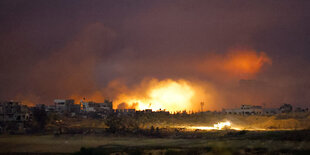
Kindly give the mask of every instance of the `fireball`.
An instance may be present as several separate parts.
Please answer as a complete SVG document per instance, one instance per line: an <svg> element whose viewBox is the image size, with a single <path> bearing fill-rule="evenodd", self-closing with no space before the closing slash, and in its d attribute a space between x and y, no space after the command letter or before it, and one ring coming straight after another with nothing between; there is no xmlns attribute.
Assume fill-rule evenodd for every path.
<svg viewBox="0 0 310 155"><path fill-rule="evenodd" d="M169 81L170 82L165 82L157 86L156 86L149 91L150 103L151 104L147 105L143 104L139 105L139 109L144 109L147 107L154 110L165 109L169 111L180 111L188 109L191 105L191 100L196 92L185 82L181 82Z"/></svg>
<svg viewBox="0 0 310 155"><path fill-rule="evenodd" d="M143 92L137 92L134 94L122 95L116 100L116 104L124 102L128 104L128 107L132 107L132 105L136 105L134 109L139 110L151 109L154 111L162 110L166 110L170 112L170 113L179 111L188 110L194 110L196 105L192 104L195 102L194 99L197 98L197 89L188 82L184 80L175 81L170 79L166 80L160 81L155 80L151 81L147 87L143 89ZM144 94L144 96L139 96L140 94Z"/></svg>

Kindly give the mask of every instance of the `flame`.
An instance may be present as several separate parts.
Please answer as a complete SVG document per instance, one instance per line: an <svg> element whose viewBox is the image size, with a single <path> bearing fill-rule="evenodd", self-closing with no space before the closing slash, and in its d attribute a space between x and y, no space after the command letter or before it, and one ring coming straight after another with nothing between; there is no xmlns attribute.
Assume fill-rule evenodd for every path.
<svg viewBox="0 0 310 155"><path fill-rule="evenodd" d="M228 121L224 122L218 122L218 123L213 125L213 127L204 126L190 127L190 129L194 129L207 130L217 130L230 129L231 127L231 123ZM237 128L232 128L235 130L240 130Z"/></svg>
<svg viewBox="0 0 310 155"><path fill-rule="evenodd" d="M115 100L116 105L126 102L130 108L132 105L136 105L136 110L140 110L151 109L154 111L162 110L166 110L170 112L170 113L178 111L189 110L193 110L197 111L200 107L199 106L199 101L197 101L197 104L194 104L200 95L199 89L194 86L190 83L184 80L176 81L169 79L167 80L159 81L155 80L151 81L148 87L143 89L142 92L136 92L136 94L129 93L120 95L117 100ZM142 97L141 94L145 94Z"/></svg>
<svg viewBox="0 0 310 155"><path fill-rule="evenodd" d="M231 123L228 121L224 122L220 122L216 124L214 124L214 128L220 130L227 128L231 128Z"/></svg>

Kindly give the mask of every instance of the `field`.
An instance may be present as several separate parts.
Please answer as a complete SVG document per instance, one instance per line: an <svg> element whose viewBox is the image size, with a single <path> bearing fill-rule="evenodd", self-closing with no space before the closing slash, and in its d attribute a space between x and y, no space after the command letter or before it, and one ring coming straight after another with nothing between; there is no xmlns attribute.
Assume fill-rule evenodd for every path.
<svg viewBox="0 0 310 155"><path fill-rule="evenodd" d="M232 127L249 130L267 129L286 130L293 130L310 129L310 112L306 113L298 113L280 114L268 116L256 115L228 115L209 113L198 114L184 115L183 114L169 115L151 114L133 117L129 117L121 118L122 119L115 124L122 124L126 128L135 126L141 128L148 129L152 126L162 128L192 126L213 126L213 124L224 121L229 121L232 123ZM67 120L63 120L67 123L64 126L68 128L107 128L107 125L105 125L104 120L96 119L84 119L80 120L72 119Z"/></svg>
<svg viewBox="0 0 310 155"><path fill-rule="evenodd" d="M2 154L13 153L34 153L69 154L73 153L78 154L109 154L113 153L148 154L168 154L172 153L185 154L191 153L198 154L206 153L215 154L310 154L310 131L306 130L299 131L225 131L183 132L178 132L181 136L172 138L159 138L140 136L106 135L63 135L59 136L49 135L0 135L0 153ZM202 135L202 137L187 138L186 134Z"/></svg>
<svg viewBox="0 0 310 155"><path fill-rule="evenodd" d="M206 153L211 154L310 154L310 113L302 113L282 114L271 116L260 116L226 115L210 113L192 114L163 115L153 114L137 116L115 117L110 122L103 119L89 118L86 119L62 117L62 125L53 123L56 119L49 119L49 123L43 132L25 133L18 135L19 133L4 134L0 135L0 154L32 154L122 154L202 154ZM201 130L193 129L189 130L190 127L201 126L212 126L215 122L230 121L232 124L232 129L227 128L223 130ZM234 128L238 128L238 130L231 130Z"/></svg>

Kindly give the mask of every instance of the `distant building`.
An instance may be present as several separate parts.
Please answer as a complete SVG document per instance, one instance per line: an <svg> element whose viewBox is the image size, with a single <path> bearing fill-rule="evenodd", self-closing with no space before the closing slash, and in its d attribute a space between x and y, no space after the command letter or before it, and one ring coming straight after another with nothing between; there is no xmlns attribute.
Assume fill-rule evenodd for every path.
<svg viewBox="0 0 310 155"><path fill-rule="evenodd" d="M0 102L0 121L28 121L30 118L30 111L26 105L22 105L21 102L13 101L6 101L4 102Z"/></svg>
<svg viewBox="0 0 310 155"><path fill-rule="evenodd" d="M45 109L46 112L56 112L56 108L55 104L53 105L38 104L36 104L35 108L40 109Z"/></svg>
<svg viewBox="0 0 310 155"><path fill-rule="evenodd" d="M159 109L161 110L154 111L151 109L144 109L146 110L136 111L136 114L141 115L150 114L154 116L165 115L169 115L170 114L169 111L163 110Z"/></svg>
<svg viewBox="0 0 310 155"><path fill-rule="evenodd" d="M81 109L81 105L79 104L75 104L74 100L72 99L56 99L54 100L55 110L53 107L49 107L48 106L49 110L54 110L55 112L64 113L79 113Z"/></svg>
<svg viewBox="0 0 310 155"><path fill-rule="evenodd" d="M153 112L152 109L146 109L145 108L144 113L152 113Z"/></svg>
<svg viewBox="0 0 310 155"><path fill-rule="evenodd" d="M274 115L280 113L280 110L277 108L264 108L263 110L263 114L268 115Z"/></svg>
<svg viewBox="0 0 310 155"><path fill-rule="evenodd" d="M159 109L161 110L156 111L155 113L162 115L169 115L170 114L169 111L163 110Z"/></svg>
<svg viewBox="0 0 310 155"><path fill-rule="evenodd" d="M140 110L136 111L136 114L140 115L147 114L152 114L154 111L151 109L143 109L145 110Z"/></svg>
<svg viewBox="0 0 310 155"><path fill-rule="evenodd" d="M243 105L239 108L233 109L223 109L223 112L227 114L236 114L245 115L249 115L253 114L251 115L263 114L263 108L260 106L247 105Z"/></svg>
<svg viewBox="0 0 310 155"><path fill-rule="evenodd" d="M55 112L56 110L56 109L55 105L47 105L45 108L46 112Z"/></svg>
<svg viewBox="0 0 310 155"><path fill-rule="evenodd" d="M310 110L308 108L304 108L298 107L293 111L297 113L304 112L308 112Z"/></svg>
<svg viewBox="0 0 310 155"><path fill-rule="evenodd" d="M85 112L109 112L113 111L113 105L112 101L106 100L102 103L99 103L91 101L87 102L83 101L81 101L82 107L82 111Z"/></svg>
<svg viewBox="0 0 310 155"><path fill-rule="evenodd" d="M116 113L119 115L133 115L137 112L136 111L135 109L116 109L115 112Z"/></svg>

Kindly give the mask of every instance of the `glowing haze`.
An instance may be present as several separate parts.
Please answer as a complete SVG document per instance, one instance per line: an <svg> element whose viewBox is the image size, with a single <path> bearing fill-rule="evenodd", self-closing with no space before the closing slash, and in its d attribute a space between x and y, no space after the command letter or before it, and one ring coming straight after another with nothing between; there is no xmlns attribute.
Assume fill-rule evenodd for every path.
<svg viewBox="0 0 310 155"><path fill-rule="evenodd" d="M215 93L212 93L211 89L206 86L198 86L197 81L193 80L178 80L178 81L169 79L160 81L154 79L143 83L148 83L139 87L139 91L131 89L117 95L115 102L116 108L134 108L138 110L143 110L148 109L157 110L164 109L171 112L187 110L196 112L200 110L200 102L205 101L207 109L220 108L216 106L220 99L215 97ZM204 62L198 65L197 69L211 77L217 78L217 80L223 80L229 81L242 78L252 78L262 71L262 67L267 64L271 64L271 59L263 52L256 52L255 50L239 49L234 49L222 54L218 54L208 55Z"/></svg>
<svg viewBox="0 0 310 155"><path fill-rule="evenodd" d="M236 51L232 51L227 54L226 62L227 63L224 63L223 69L231 74L236 75L247 75L252 76L258 73L261 69L264 64L271 64L271 59L263 52L257 52L253 50L234 50Z"/></svg>
<svg viewBox="0 0 310 155"><path fill-rule="evenodd" d="M213 75L214 76L224 78L246 78L244 79L252 78L261 71L263 66L266 65L270 65L272 62L270 58L263 52L258 52L254 50L244 49L233 49L235 50L230 50L227 52L223 54L210 54L204 59L203 63L202 63L198 65L198 69L202 72L211 76Z"/></svg>
<svg viewBox="0 0 310 155"><path fill-rule="evenodd" d="M205 102L203 109L208 110L213 110L223 108L223 101L227 105L230 101L225 100L225 91L213 88L209 85L207 80L180 79L180 80L167 79L159 80L155 78L147 79L149 78L144 78L140 83L133 86L131 86L118 80L111 81L108 86L100 90L91 93L87 95L86 99L100 102L101 101L108 97L114 101L114 109L127 109L129 108L139 110L151 109L155 111L160 110L166 110L170 112L182 111L184 110L197 112L201 110L201 106L200 102ZM234 49L222 54L216 54L208 55L204 62L198 65L195 65L188 63L191 69L196 67L201 74L205 74L209 77L216 79L218 81L225 81L230 83L241 78L245 79L250 78L254 78L257 74L261 72L263 67L271 64L271 59L263 52L258 52L254 50ZM244 101L237 95L233 99L242 104L250 104L246 101ZM83 95L76 94L69 97L78 100L84 97ZM189 68L184 68L185 72ZM189 62L197 62L192 60Z"/></svg>

